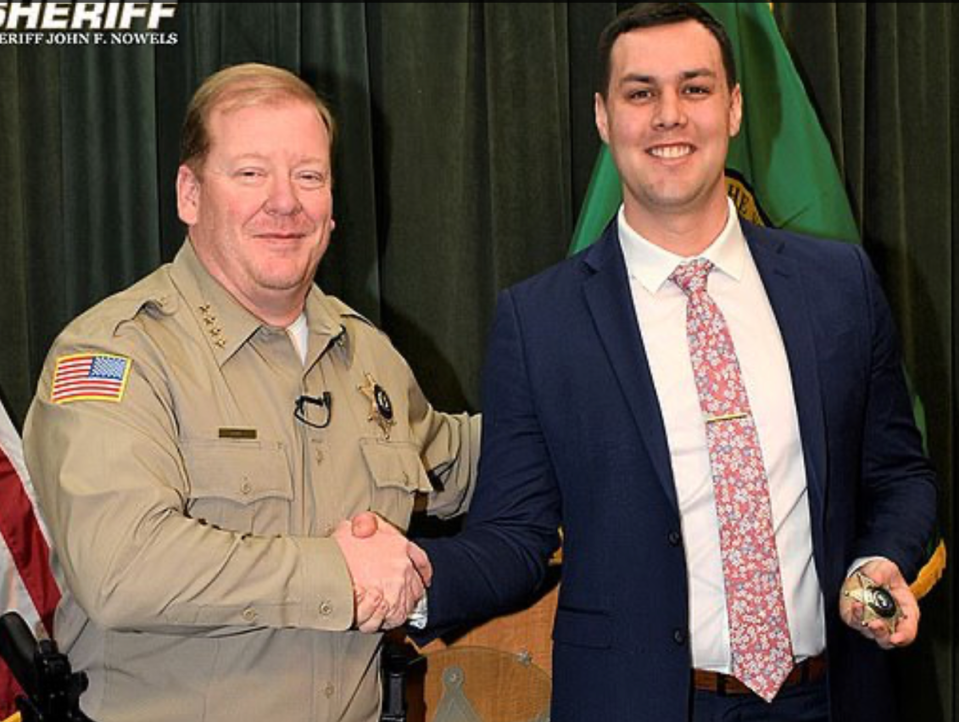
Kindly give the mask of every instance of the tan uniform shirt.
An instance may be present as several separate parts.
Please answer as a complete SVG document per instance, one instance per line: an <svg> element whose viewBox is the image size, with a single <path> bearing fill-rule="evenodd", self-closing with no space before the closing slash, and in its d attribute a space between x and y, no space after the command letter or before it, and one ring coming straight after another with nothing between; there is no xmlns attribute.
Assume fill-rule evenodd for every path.
<svg viewBox="0 0 959 722"><path fill-rule="evenodd" d="M54 343L26 423L23 441L27 462L70 585L58 611L55 633L75 668L86 671L91 683L80 704L96 722L181 722L254 720L374 722L380 707L378 636L349 631L353 618L352 582L339 548L329 535L339 521L370 508L405 530L417 492L430 493L430 511L444 517L466 506L478 451L478 420L433 412L403 359L380 331L339 301L312 288L305 307L309 341L305 366L285 330L267 326L245 310L205 271L187 242L174 262L76 319ZM71 357L91 354L123 372L123 380L96 399L71 398L64 378ZM321 396L325 391L332 399L328 426L318 429L294 419L294 403L300 395ZM323 424L326 409L310 405L304 410L311 422ZM371 390L375 383L386 393L377 406ZM434 492L427 470L443 485ZM80 380L81 395L93 382ZM385 424L391 406L394 425Z"/></svg>

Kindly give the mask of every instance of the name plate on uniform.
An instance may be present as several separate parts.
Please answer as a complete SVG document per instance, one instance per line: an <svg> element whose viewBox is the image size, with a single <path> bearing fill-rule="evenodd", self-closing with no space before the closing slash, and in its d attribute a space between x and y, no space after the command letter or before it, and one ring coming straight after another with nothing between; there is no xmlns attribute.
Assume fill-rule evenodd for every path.
<svg viewBox="0 0 959 722"><path fill-rule="evenodd" d="M229 427L225 428L220 428L218 435L220 439L236 439L255 440L257 437L257 430L252 428L244 428Z"/></svg>

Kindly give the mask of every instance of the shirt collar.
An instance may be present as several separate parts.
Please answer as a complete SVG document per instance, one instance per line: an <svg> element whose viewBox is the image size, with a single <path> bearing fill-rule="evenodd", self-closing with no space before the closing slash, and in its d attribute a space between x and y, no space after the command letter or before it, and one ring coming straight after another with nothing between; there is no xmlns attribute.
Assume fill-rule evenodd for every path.
<svg viewBox="0 0 959 722"><path fill-rule="evenodd" d="M220 366L232 357L241 346L266 324L240 304L206 269L196 255L191 242L187 239L172 264L171 277L180 291ZM310 332L328 339L342 332L339 315L323 293L314 284L307 297L305 312Z"/></svg>
<svg viewBox="0 0 959 722"><path fill-rule="evenodd" d="M642 236L630 227L625 218L624 207L620 206L617 216L618 233L629 276L636 279L651 294L657 293L678 265L694 260L665 250ZM727 220L723 229L713 242L697 257L711 261L715 268L736 281L742 278L746 256L746 243L733 201L728 200Z"/></svg>

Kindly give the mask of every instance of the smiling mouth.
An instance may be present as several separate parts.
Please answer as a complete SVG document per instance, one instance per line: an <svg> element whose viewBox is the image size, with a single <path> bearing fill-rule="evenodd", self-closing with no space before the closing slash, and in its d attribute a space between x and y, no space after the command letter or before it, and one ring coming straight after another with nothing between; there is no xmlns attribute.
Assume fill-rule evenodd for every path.
<svg viewBox="0 0 959 722"><path fill-rule="evenodd" d="M309 235L305 232L261 232L254 234L254 237L263 240L271 240L286 241L299 240Z"/></svg>
<svg viewBox="0 0 959 722"><path fill-rule="evenodd" d="M654 157L669 160L679 159L690 155L693 151L693 147L688 144L675 144L673 145L663 145L650 148L647 152Z"/></svg>

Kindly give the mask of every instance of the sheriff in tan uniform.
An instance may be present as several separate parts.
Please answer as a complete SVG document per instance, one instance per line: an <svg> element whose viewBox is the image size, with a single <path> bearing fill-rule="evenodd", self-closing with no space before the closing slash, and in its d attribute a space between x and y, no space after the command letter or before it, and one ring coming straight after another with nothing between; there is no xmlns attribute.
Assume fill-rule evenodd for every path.
<svg viewBox="0 0 959 722"><path fill-rule="evenodd" d="M55 634L74 665L91 678L80 705L97 722L181 722L253 720L374 722L379 714L379 633L361 633L400 623L422 590L421 572L406 540L389 530L361 540L344 521L369 509L405 531L417 494L428 495L430 512L448 517L467 505L478 449L478 420L434 412L405 362L382 333L340 301L323 294L311 281L333 227L329 164L333 123L308 86L281 69L250 65L221 71L200 88L188 114L184 157L178 176L178 210L191 235L173 262L79 317L55 340L23 432L25 455L69 583L56 618ZM379 596L389 604L389 617L376 615ZM390 575L405 582L390 587L380 580Z"/></svg>
<svg viewBox="0 0 959 722"><path fill-rule="evenodd" d="M99 721L271 719L281 702L284 720L375 720L378 712L378 636L346 631L353 622L353 585L336 543L326 537L338 522L368 508L405 530L417 492L429 493L432 513L455 514L463 504L478 444L468 417L433 412L407 366L385 336L347 306L314 288L307 299L308 346L304 365L287 331L262 324L210 278L187 243L173 263L81 316L56 340L24 432L28 463L63 557L70 590L57 615L57 634L76 667L89 673L92 685L82 698L84 711ZM119 390L98 390L90 383L57 381L71 362L88 357L122 366ZM298 396L319 396L330 393L329 424L320 429L293 419ZM389 397L392 425L367 392L371 378ZM444 490L433 493L426 469L437 472Z"/></svg>

